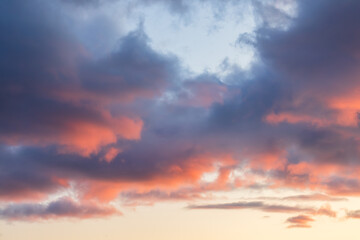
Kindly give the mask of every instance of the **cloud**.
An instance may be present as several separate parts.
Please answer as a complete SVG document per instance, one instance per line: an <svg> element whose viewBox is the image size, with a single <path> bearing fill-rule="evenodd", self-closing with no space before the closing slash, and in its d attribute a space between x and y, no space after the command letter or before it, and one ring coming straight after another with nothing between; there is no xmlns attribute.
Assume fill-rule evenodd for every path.
<svg viewBox="0 0 360 240"><path fill-rule="evenodd" d="M108 56L96 61L89 62L79 69L82 80L82 85L85 97L94 97L97 99L103 99L111 102L122 101L131 101L137 98L152 98L161 94L172 81L178 80L178 76L179 66L176 57L169 55L164 55L157 52L152 49L149 44L149 40L143 29L140 25L139 28L120 39L117 48Z"/></svg>
<svg viewBox="0 0 360 240"><path fill-rule="evenodd" d="M315 220L310 217L305 215L299 215L297 216L288 218L285 222L291 224L287 227L290 228L308 228L312 227L307 223L314 221Z"/></svg>
<svg viewBox="0 0 360 240"><path fill-rule="evenodd" d="M349 218L360 219L360 210L355 210L353 211L348 211L347 213L347 217Z"/></svg>
<svg viewBox="0 0 360 240"><path fill-rule="evenodd" d="M88 203L78 203L73 200L69 198L62 198L55 201L51 202L47 204L10 204L4 208L0 209L0 218L5 219L11 221L33 221L54 219L63 218L77 218L81 219L92 218L101 218L108 217L114 215L122 215L116 208L109 206L101 206L96 204Z"/></svg>
<svg viewBox="0 0 360 240"><path fill-rule="evenodd" d="M308 194L294 195L283 197L259 197L256 199L263 200L276 200L295 201L345 201L349 200L347 198L330 196L325 194L319 193L315 193L313 194Z"/></svg>
<svg viewBox="0 0 360 240"><path fill-rule="evenodd" d="M289 196L282 199L287 200L304 201L344 201L348 200L346 198L338 197L334 197L323 194L317 193L313 194L307 195L299 195Z"/></svg>
<svg viewBox="0 0 360 240"><path fill-rule="evenodd" d="M93 59L79 42L65 29L61 21L56 21L56 16L60 15L51 4L42 4L36 1L32 4L39 7L14 1L2 6L2 18L11 24L0 26L0 32L6 32L0 46L2 50L0 71L4 79L1 83L1 101L0 112L2 116L0 123L0 141L8 145L23 145L42 146L55 145L59 146L60 152L75 152L86 155L99 151L101 147L109 144L116 143L118 139L140 140L143 122L134 112L112 112L109 106L117 102L132 101L138 98L150 98L157 94L160 95L165 86L176 74L177 63L175 58L159 54L154 51L149 47L145 33L140 29L122 38L117 49L113 53L101 60ZM54 16L47 12L49 8ZM30 35L26 30L32 29ZM43 22L42 17L49 20Z"/></svg>
<svg viewBox="0 0 360 240"><path fill-rule="evenodd" d="M330 205L323 205L318 208L307 206L303 206L295 205L297 206L292 206L281 204L273 204L261 201L241 201L243 202L238 202L202 205L192 205L188 206L188 209L212 209L235 210L242 210L251 209L271 213L284 213L289 214L298 213L302 214L295 217L291 217L286 220L286 223L290 223L289 228L305 228L312 227L307 223L315 220L306 215L318 216L320 215L329 217L336 218L337 214L334 210L332 210Z"/></svg>
<svg viewBox="0 0 360 240"><path fill-rule="evenodd" d="M221 204L197 205L191 205L187 208L192 209L254 209L266 212L281 213L295 213L293 212L301 213L301 212L305 213L309 213L317 215L325 215L335 217L336 213L331 210L329 206L324 206L317 209L312 207L296 206L291 206L279 204L271 204L265 203L261 201L245 201L243 202L237 202Z"/></svg>
<svg viewBox="0 0 360 240"><path fill-rule="evenodd" d="M343 196L359 196L358 160L360 156L358 82L358 15L360 4L356 2L322 1L299 1L297 17L285 17L290 23L286 28L264 23L255 32L251 44L257 50L258 58L248 71L233 70L225 76L213 72L189 77L177 57L154 50L142 27L121 37L116 48L106 55L96 59L62 21L61 14L57 9L62 7L63 2L46 3L38 1L27 3L15 0L0 2L0 31L3 36L0 40L0 143L0 169L7 169L0 172L0 198L5 202L36 200L44 200L52 194L73 188L79 196L79 203L97 200L104 204L121 197L133 202L151 202L170 200L186 200L207 197L213 192L260 187L265 188L288 188L299 191L298 195L278 199L290 201L341 201ZM336 216L335 212L326 205L320 208L271 204L263 199L259 201L193 206L188 208L215 209L253 209L261 211ZM27 211L50 218L54 214L45 206L22 205L13 205L20 218ZM156 3L168 4L174 11L181 12L195 6L186 1L141 1L144 5ZM271 8L268 21L284 21L283 13ZM201 183L204 174L214 172L220 175L213 183ZM288 220L292 224L306 226L309 221L303 218ZM65 203L81 216L85 214L75 203ZM318 191L325 194L303 195L302 190ZM83 6L89 1L74 1ZM263 11L263 5L253 5Z"/></svg>

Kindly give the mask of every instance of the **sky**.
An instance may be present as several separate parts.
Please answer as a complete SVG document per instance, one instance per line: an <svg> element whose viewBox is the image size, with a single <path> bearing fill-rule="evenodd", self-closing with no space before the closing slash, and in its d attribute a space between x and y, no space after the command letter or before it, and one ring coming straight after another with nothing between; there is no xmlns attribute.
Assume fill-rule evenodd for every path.
<svg viewBox="0 0 360 240"><path fill-rule="evenodd" d="M349 0L39 0L1 0L0 5L0 240L34 239L39 240L114 240L247 239L359 239L360 207L360 83L360 1Z"/></svg>

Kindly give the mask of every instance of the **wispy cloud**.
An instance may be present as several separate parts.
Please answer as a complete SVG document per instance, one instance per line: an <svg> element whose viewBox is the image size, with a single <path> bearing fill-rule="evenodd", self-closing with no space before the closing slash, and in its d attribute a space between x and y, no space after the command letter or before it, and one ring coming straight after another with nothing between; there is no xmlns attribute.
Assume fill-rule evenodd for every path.
<svg viewBox="0 0 360 240"><path fill-rule="evenodd" d="M290 228L310 228L309 222L311 222L315 220L310 217L305 215L299 215L297 216L288 218L285 222L291 224L287 227Z"/></svg>
<svg viewBox="0 0 360 240"><path fill-rule="evenodd" d="M0 218L5 219L9 221L34 221L54 219L63 218L76 218L80 219L93 218L102 218L111 216L116 215L121 215L121 212L115 208L110 206L103 206L93 203L82 203L76 202L69 198L64 198L45 204L32 204L34 203L26 204L13 204L9 205L4 208L0 209Z"/></svg>
<svg viewBox="0 0 360 240"><path fill-rule="evenodd" d="M245 202L236 202L219 204L197 205L191 205L186 208L191 209L212 209L235 210L239 210L252 209L265 212L274 213L283 213L290 214L297 213L302 214L298 216L293 218L289 218L286 222L291 223L290 227L312 227L306 223L309 221L316 221L310 217L303 215L306 214L314 216L321 215L334 218L337 216L337 213L331 209L330 205L324 205L318 208L314 207L297 205L293 206L289 205L277 204L273 204L260 201L247 201Z"/></svg>

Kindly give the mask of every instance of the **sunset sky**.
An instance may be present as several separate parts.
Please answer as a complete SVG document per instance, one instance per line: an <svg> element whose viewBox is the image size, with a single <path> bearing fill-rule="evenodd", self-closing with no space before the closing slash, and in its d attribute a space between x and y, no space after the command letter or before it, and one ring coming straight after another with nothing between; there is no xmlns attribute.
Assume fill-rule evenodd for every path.
<svg viewBox="0 0 360 240"><path fill-rule="evenodd" d="M48 0L0 0L0 240L228 240L249 240L360 239L360 1L354 0Z"/></svg>

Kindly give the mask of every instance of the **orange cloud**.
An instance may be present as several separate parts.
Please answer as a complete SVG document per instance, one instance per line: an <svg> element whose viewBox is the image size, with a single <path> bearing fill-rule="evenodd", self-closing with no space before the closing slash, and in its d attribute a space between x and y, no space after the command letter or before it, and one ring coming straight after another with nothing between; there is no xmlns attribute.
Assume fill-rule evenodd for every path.
<svg viewBox="0 0 360 240"><path fill-rule="evenodd" d="M26 133L19 133L8 135L3 135L0 139L10 145L37 145L44 146L56 144L57 145L60 153L76 153L84 156L88 156L99 151L100 147L116 142L118 138L129 140L140 140L143 123L141 119L133 119L126 117L118 117L114 118L105 112L103 115L103 122L97 122L90 119L88 121L77 119L60 119L62 126L63 129L58 129L52 133L50 128L48 133L27 135Z"/></svg>
<svg viewBox="0 0 360 240"><path fill-rule="evenodd" d="M314 221L315 220L306 215L299 215L297 216L288 218L286 221L286 222L290 224L288 227L289 228L309 228L312 226L307 223Z"/></svg>
<svg viewBox="0 0 360 240"><path fill-rule="evenodd" d="M102 159L107 162L111 162L118 154L122 152L122 150L118 148L112 147L106 152L106 153Z"/></svg>

